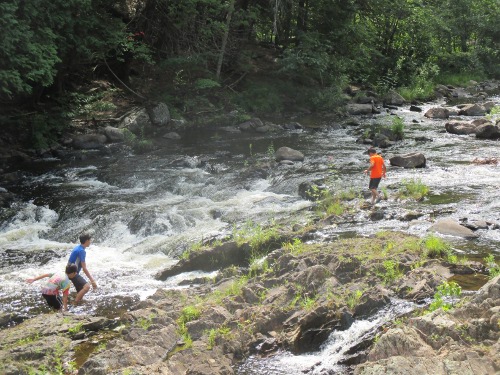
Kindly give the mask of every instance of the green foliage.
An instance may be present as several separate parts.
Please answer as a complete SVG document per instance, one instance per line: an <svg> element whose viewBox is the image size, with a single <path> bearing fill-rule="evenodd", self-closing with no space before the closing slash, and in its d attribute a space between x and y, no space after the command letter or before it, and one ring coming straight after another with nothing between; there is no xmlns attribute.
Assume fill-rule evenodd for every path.
<svg viewBox="0 0 500 375"><path fill-rule="evenodd" d="M250 112L263 113L267 113L280 112L283 108L284 105L280 94L279 87L274 85L261 82L259 85L253 85L246 89L236 96L235 103Z"/></svg>
<svg viewBox="0 0 500 375"><path fill-rule="evenodd" d="M282 243L282 247L294 255L298 255L304 253L305 249L305 247L301 240L299 238L295 238L290 242Z"/></svg>
<svg viewBox="0 0 500 375"><path fill-rule="evenodd" d="M436 82L440 84L446 85L459 86L468 86L470 81L476 81L480 82L485 78L483 74L479 74L476 72L461 72L455 73L447 72L443 73L436 77Z"/></svg>
<svg viewBox="0 0 500 375"><path fill-rule="evenodd" d="M254 223L250 221L247 221L242 228L238 229L234 226L232 236L236 242L240 245L244 243L248 242L250 246L254 252L259 252L264 245L278 238L278 233L276 225L273 222L269 227L265 228L258 224Z"/></svg>
<svg viewBox="0 0 500 375"><path fill-rule="evenodd" d="M203 90L218 88L220 88L220 84L218 82L211 79L204 78L200 78L195 81L195 85L196 89Z"/></svg>
<svg viewBox="0 0 500 375"><path fill-rule="evenodd" d="M404 123L403 119L397 116L395 116L392 121L391 130L392 132L398 140L402 140L404 137Z"/></svg>
<svg viewBox="0 0 500 375"><path fill-rule="evenodd" d="M402 179L402 185L397 195L401 199L406 199L410 198L414 199L418 201L423 200L425 196L429 195L429 187L423 183L420 179Z"/></svg>
<svg viewBox="0 0 500 375"><path fill-rule="evenodd" d="M208 340L207 349L211 350L215 346L217 338L229 335L231 333L231 329L227 327L223 326L224 327L214 328L210 329L208 333Z"/></svg>
<svg viewBox="0 0 500 375"><path fill-rule="evenodd" d="M258 256L258 255L253 257L250 261L249 270L249 277L252 277L262 273L266 273L271 270L269 266L268 260L264 257L264 258Z"/></svg>
<svg viewBox="0 0 500 375"><path fill-rule="evenodd" d="M439 287L438 285L437 291L434 295L434 299L429 306L428 312L434 311L440 308L444 311L447 311L454 306L454 302L461 294L461 288L456 282L450 281L452 282L444 282Z"/></svg>
<svg viewBox="0 0 500 375"><path fill-rule="evenodd" d="M424 250L426 258L447 258L451 253L451 245L443 240L439 237L433 234L429 234L423 241Z"/></svg>
<svg viewBox="0 0 500 375"><path fill-rule="evenodd" d="M363 295L363 293L361 290L357 290L348 294L346 299L346 303L349 308L352 309L358 305Z"/></svg>
<svg viewBox="0 0 500 375"><path fill-rule="evenodd" d="M490 254L484 258L484 261L488 269L489 277L492 278L496 277L496 276L500 275L500 265L495 261L495 257L492 255L494 254Z"/></svg>
<svg viewBox="0 0 500 375"><path fill-rule="evenodd" d="M199 318L201 314L201 310L197 307L193 305L189 305L189 306L184 307L181 312L180 316L177 321L179 325L184 325L188 322L195 320Z"/></svg>
<svg viewBox="0 0 500 375"><path fill-rule="evenodd" d="M115 57L122 58L125 53L146 56L149 49L142 43L131 40L121 19L112 17L105 2L85 0L55 0L47 3L40 0L24 2L10 0L0 4L1 21L0 26L4 34L0 42L0 81L4 84L0 85L0 97L10 97L34 93L34 90L50 86L56 78L61 82L65 74L78 66L99 62L112 51Z"/></svg>
<svg viewBox="0 0 500 375"><path fill-rule="evenodd" d="M73 335L81 332L85 330L83 328L83 324L81 321L74 326L69 328L68 331L69 333Z"/></svg>
<svg viewBox="0 0 500 375"><path fill-rule="evenodd" d="M400 270L398 265L396 261L390 260L386 260L383 262L384 272L376 274L383 280L384 284L388 284L396 280L402 276L404 274Z"/></svg>
<svg viewBox="0 0 500 375"><path fill-rule="evenodd" d="M141 317L140 316L136 322L136 323L138 326L147 331L152 324L153 322L153 320L156 316L155 314L151 313L147 318Z"/></svg>

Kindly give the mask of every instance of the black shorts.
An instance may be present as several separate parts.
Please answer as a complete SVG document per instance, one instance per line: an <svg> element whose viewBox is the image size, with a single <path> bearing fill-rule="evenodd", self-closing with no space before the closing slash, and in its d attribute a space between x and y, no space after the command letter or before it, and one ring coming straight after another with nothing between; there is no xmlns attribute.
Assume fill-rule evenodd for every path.
<svg viewBox="0 0 500 375"><path fill-rule="evenodd" d="M58 295L52 295L42 294L42 295L46 301L49 306L57 310L60 310L63 305L61 297Z"/></svg>
<svg viewBox="0 0 500 375"><path fill-rule="evenodd" d="M369 189L377 189L381 180L381 178L371 178L369 184Z"/></svg>
<svg viewBox="0 0 500 375"><path fill-rule="evenodd" d="M87 282L81 275L77 274L74 278L71 279L72 282L75 287L76 291L78 292L83 289Z"/></svg>

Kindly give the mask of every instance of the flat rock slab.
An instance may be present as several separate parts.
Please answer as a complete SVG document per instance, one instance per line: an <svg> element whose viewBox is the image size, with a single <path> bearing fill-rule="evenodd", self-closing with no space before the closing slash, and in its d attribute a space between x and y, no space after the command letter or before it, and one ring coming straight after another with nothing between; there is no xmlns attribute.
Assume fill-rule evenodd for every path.
<svg viewBox="0 0 500 375"><path fill-rule="evenodd" d="M447 235L455 236L469 239L478 238L478 235L468 228L460 224L452 218L445 218L439 220L429 228L429 231Z"/></svg>

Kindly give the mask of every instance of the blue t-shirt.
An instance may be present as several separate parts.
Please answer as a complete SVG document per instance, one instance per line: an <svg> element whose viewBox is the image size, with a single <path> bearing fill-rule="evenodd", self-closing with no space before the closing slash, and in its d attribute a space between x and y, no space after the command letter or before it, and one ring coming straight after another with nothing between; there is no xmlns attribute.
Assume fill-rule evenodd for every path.
<svg viewBox="0 0 500 375"><path fill-rule="evenodd" d="M70 255L68 262L68 264L72 264L73 263L77 265L78 269L78 273L80 272L82 267L80 263L85 262L86 253L85 248L80 244L73 249Z"/></svg>

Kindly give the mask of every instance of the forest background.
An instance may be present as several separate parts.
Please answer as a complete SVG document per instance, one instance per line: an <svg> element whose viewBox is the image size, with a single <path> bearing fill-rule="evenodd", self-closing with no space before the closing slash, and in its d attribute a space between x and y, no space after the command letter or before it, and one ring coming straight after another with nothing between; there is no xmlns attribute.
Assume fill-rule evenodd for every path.
<svg viewBox="0 0 500 375"><path fill-rule="evenodd" d="M231 111L238 114L234 121L242 121L253 115L277 114L289 111L334 112L342 108L351 84L382 95L395 88L408 101L432 99L436 84L459 85L490 78L500 78L500 2L496 0L55 0L3 0L0 4L0 122L4 129L25 130L26 138L35 148L48 147L75 117L103 118L137 102L160 101L167 103L173 118L194 119L202 113L205 122L218 121L220 115Z"/></svg>

